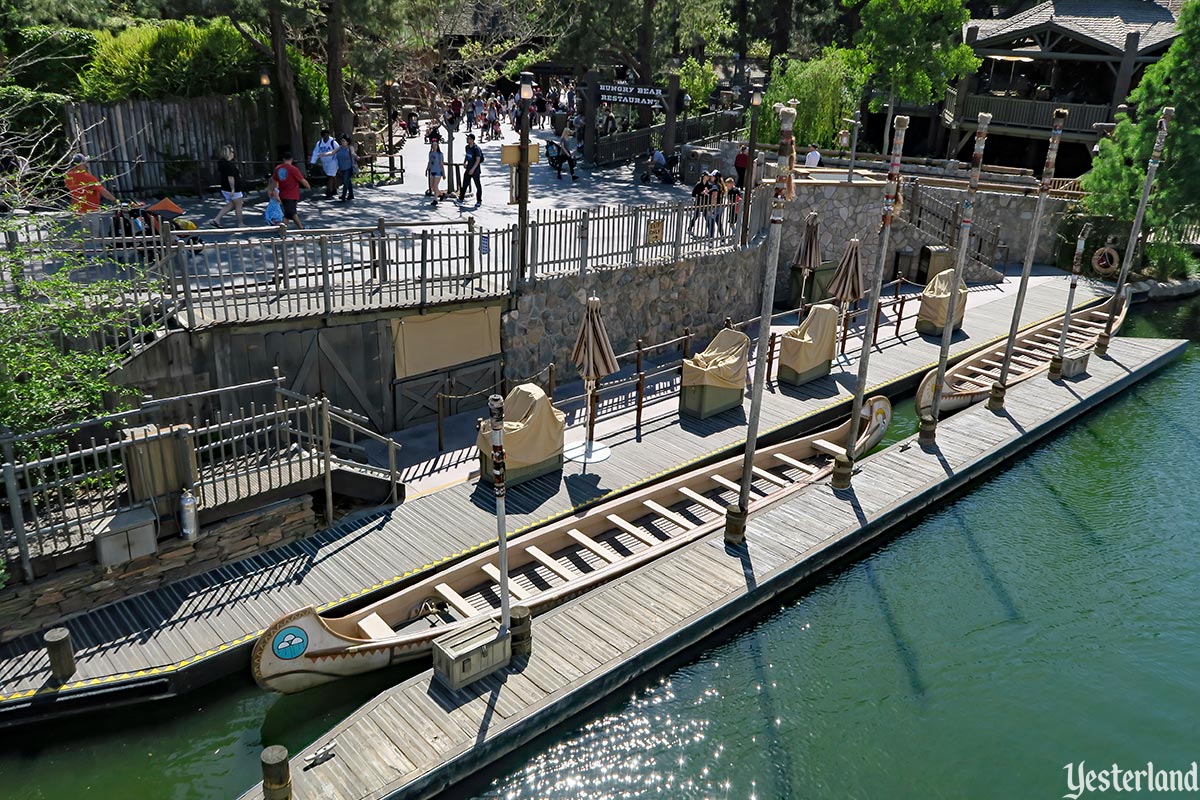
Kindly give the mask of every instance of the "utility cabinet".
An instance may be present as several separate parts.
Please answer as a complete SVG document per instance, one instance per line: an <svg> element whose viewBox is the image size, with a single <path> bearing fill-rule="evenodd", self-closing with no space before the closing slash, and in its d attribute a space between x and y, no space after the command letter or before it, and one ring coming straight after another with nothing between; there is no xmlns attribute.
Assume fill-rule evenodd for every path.
<svg viewBox="0 0 1200 800"><path fill-rule="evenodd" d="M92 527L97 563L102 567L112 567L142 556L157 552L156 517L153 511L147 508L139 508L120 512L100 520Z"/></svg>
<svg viewBox="0 0 1200 800"><path fill-rule="evenodd" d="M435 639L433 643L433 665L435 674L440 681L453 690L457 690L508 665L511 660L511 634L508 630L501 633L499 620L487 619Z"/></svg>

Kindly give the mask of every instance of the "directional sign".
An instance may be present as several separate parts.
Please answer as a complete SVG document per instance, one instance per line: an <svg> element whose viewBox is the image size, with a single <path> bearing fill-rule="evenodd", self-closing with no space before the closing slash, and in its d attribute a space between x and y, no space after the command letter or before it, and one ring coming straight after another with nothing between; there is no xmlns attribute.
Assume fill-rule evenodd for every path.
<svg viewBox="0 0 1200 800"><path fill-rule="evenodd" d="M618 83L616 84L599 84L600 102L619 103L633 105L656 106L660 104L665 94L665 90L659 86Z"/></svg>

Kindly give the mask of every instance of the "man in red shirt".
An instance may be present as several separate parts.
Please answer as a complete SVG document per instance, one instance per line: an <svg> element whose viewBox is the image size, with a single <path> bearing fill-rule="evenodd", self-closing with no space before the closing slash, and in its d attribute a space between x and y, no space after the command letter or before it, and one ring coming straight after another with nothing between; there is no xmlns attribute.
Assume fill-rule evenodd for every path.
<svg viewBox="0 0 1200 800"><path fill-rule="evenodd" d="M65 185L71 197L72 210L84 217L92 236L100 236L100 221L94 216L89 216L99 211L101 198L117 203L117 198L101 184L100 180L88 171L86 158L82 153L72 156L71 165L64 178Z"/></svg>
<svg viewBox="0 0 1200 800"><path fill-rule="evenodd" d="M304 227L297 213L301 187L308 189L310 185L301 172L293 163L293 156L291 152L285 152L281 163L272 171L272 176L278 187L280 201L283 211L284 219L293 221L299 230Z"/></svg>

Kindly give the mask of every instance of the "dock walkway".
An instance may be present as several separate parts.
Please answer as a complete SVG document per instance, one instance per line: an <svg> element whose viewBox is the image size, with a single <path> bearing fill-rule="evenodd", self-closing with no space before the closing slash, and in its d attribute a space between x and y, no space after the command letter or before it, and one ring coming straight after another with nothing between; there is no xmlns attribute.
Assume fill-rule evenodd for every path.
<svg viewBox="0 0 1200 800"><path fill-rule="evenodd" d="M66 622L77 650L77 676L63 687L53 687L39 635L24 636L0 646L0 727L92 708L173 695L247 666L249 647L264 628L280 616L311 604L324 611L364 598L494 542L494 500L489 489L464 482L416 498L391 509L345 520L311 538L91 611ZM614 447L609 461L591 465L568 464L563 471L509 489L507 507L512 535L704 460L718 457L745 443L745 416L742 407L701 421L679 416L668 400L636 430L632 413L598 428L598 438ZM835 363L833 374L798 389L771 384L765 394L760 429L768 441L813 430L847 412L858 361L846 358ZM871 391L895 395L912 388L937 361L939 341L910 331L884 341L871 362ZM961 356L1006 336L1014 300L1010 293L975 292L968 308L966 332L956 338L951 355ZM1030 325L1061 312L1067 293L1067 281L1059 276L1031 285L1024 316ZM1082 286L1076 302L1090 303L1099 293Z"/></svg>
<svg viewBox="0 0 1200 800"><path fill-rule="evenodd" d="M1006 414L992 414L982 403L945 420L940 426L936 448L922 449L912 437L864 460L851 490L836 491L823 481L751 517L742 546L726 546L719 526L712 534L533 620L533 655L517 659L507 668L459 691L448 690L429 670L382 693L292 759L292 784L295 800L420 799L432 795L465 778L764 603L830 563L880 536L1182 354L1186 341L1116 339L1104 359L1092 356L1089 375L1057 384L1039 376L1009 391ZM332 757L306 764L305 758L336 739ZM244 794L244 800L261 798L261 785Z"/></svg>

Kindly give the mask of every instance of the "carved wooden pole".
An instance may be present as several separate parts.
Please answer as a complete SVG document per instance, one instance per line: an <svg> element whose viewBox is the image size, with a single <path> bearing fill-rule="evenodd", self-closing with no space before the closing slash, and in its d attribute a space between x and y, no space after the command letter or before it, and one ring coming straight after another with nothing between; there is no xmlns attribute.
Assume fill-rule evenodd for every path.
<svg viewBox="0 0 1200 800"><path fill-rule="evenodd" d="M873 270L868 280L869 292L868 321L878 313L883 278L892 223L899 187L901 158L909 116L897 116L893 122L893 140L890 167L884 189L882 221L879 236L879 247ZM872 325L865 325L848 435L845 447L845 456L835 457L832 479L832 486L837 489L847 489L851 484L856 443L867 382L870 356L874 343L874 330Z"/></svg>

